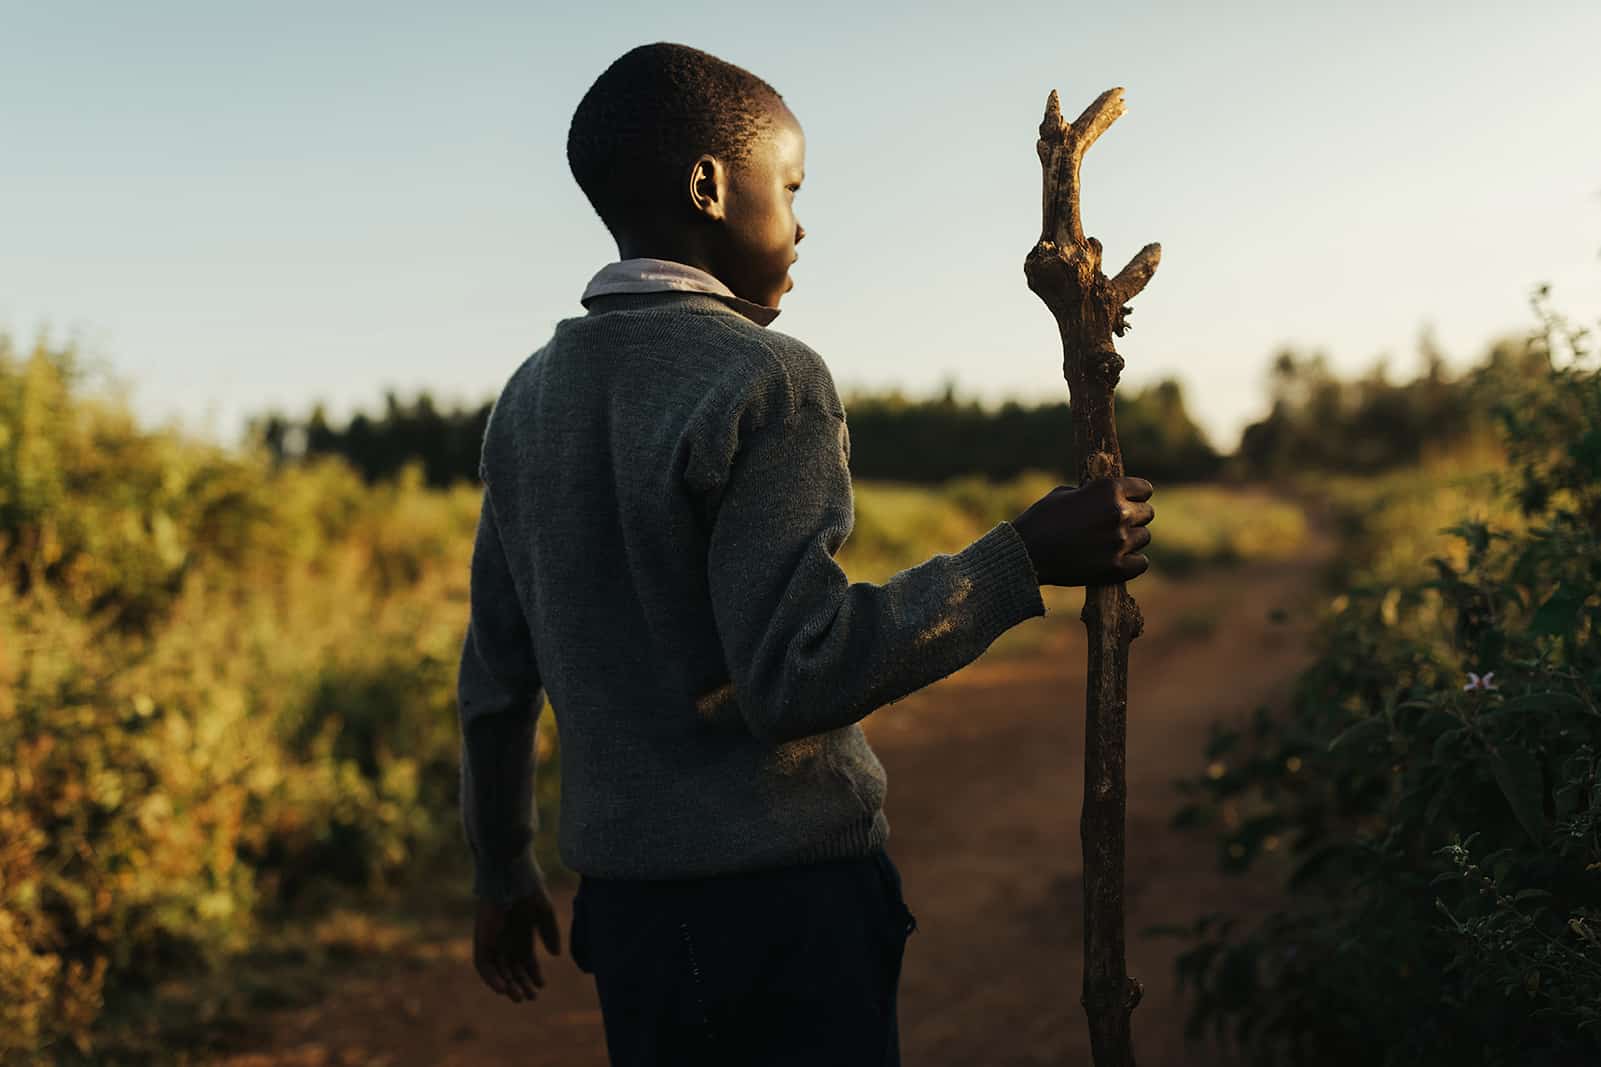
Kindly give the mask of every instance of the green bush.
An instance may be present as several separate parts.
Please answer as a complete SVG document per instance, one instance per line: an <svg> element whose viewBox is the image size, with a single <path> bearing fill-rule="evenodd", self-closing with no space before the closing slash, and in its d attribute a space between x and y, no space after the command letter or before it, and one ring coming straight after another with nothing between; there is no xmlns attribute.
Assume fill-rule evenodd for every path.
<svg viewBox="0 0 1601 1067"><path fill-rule="evenodd" d="M1215 727L1204 772L1179 784L1192 798L1174 821L1216 832L1226 871L1264 870L1286 877L1287 905L1253 924L1215 914L1163 930L1189 939L1177 973L1194 994L1189 1028L1235 1045L1254 1064L1594 1064L1601 1055L1601 636L1601 383L1584 337L1536 301L1544 323L1529 344L1544 374L1508 373L1490 383L1509 461L1484 514L1460 515L1448 532L1460 550L1408 565L1380 548L1406 494L1378 496L1378 511L1345 531L1366 566L1349 575L1321 634L1317 659L1299 680L1285 717L1260 710L1243 729Z"/></svg>
<svg viewBox="0 0 1601 1067"><path fill-rule="evenodd" d="M0 335L0 750L8 755L0 769L0 1062L110 1058L133 1030L151 1026L138 1013L175 975L215 972L256 940L264 922L317 911L344 894L373 894L418 876L442 852L460 869L466 858L457 826L454 677L467 614L468 568L480 491L428 491L416 466L372 488L335 459L277 470L263 449L232 453L170 432L139 430L122 404L94 391L74 351L41 343L24 356ZM549 765L541 771L541 860L551 871L557 777ZM541 722L540 753L547 765L555 750L553 716Z"/></svg>

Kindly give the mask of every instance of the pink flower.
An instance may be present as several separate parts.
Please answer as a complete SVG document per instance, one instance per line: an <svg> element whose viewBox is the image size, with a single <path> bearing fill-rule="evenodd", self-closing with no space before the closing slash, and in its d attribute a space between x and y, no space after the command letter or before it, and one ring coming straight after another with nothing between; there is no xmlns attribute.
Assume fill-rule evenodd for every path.
<svg viewBox="0 0 1601 1067"><path fill-rule="evenodd" d="M1494 672L1487 672L1482 677L1471 671L1466 673L1470 681L1463 686L1464 691L1481 690L1496 690L1493 680Z"/></svg>

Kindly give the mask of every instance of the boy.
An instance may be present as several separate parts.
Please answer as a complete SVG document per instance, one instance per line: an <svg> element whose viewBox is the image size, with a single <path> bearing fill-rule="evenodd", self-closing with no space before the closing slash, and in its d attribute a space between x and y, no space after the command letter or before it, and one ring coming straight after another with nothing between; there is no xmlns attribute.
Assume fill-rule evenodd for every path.
<svg viewBox="0 0 1601 1067"><path fill-rule="evenodd" d="M463 740L462 806L479 899L474 962L489 987L521 1003L544 984L532 939L559 955L559 926L533 857L532 740L546 692L562 714L562 861L581 874L571 930L574 961L596 980L611 1063L621 1065L899 1064L895 998L906 937L916 925L886 851L885 774L857 723L868 714L972 662L1006 629L1046 612L1039 586L1129 580L1146 570L1150 484L1132 477L1059 488L955 554L939 554L880 585L849 581L833 558L854 524L846 416L824 360L802 342L771 329L804 233L792 206L804 178L804 133L778 93L753 74L693 48L658 42L617 59L583 96L571 123L567 155L576 180L617 242L620 259L597 273L581 298L588 314L558 322L551 340L515 370L492 410L480 460L485 492L472 561L470 620L457 685Z"/></svg>

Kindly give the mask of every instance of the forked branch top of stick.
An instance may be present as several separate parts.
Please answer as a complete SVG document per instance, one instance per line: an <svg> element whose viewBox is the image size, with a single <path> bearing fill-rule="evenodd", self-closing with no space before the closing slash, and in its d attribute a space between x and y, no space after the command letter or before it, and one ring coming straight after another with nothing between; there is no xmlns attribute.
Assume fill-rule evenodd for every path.
<svg viewBox="0 0 1601 1067"><path fill-rule="evenodd" d="M1084 234L1080 209L1080 168L1087 149L1125 112L1122 87L1114 87L1100 94L1071 124L1063 118L1057 90L1050 91L1036 146L1043 170L1043 190L1041 246L1049 246L1065 260L1079 262L1091 277L1101 268L1101 242ZM1142 291L1152 276L1160 259L1160 246L1154 242L1142 248L1110 282L1110 296L1120 306Z"/></svg>

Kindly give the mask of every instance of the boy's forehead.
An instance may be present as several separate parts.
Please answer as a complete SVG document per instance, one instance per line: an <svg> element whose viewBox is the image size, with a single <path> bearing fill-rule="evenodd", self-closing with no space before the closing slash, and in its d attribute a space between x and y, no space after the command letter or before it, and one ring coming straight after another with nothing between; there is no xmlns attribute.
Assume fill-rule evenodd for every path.
<svg viewBox="0 0 1601 1067"><path fill-rule="evenodd" d="M795 170L804 170L805 137L798 121L785 109L774 113L762 139L780 162Z"/></svg>
<svg viewBox="0 0 1601 1067"><path fill-rule="evenodd" d="M791 131L796 136L804 140L804 133L798 118L782 101L774 101L765 108L766 125L769 133L775 133L780 130Z"/></svg>
<svg viewBox="0 0 1601 1067"><path fill-rule="evenodd" d="M751 144L752 158L747 161L747 165L774 173L782 171L799 179L804 179L804 134L797 119L781 102L776 102L766 108L765 121L760 124Z"/></svg>

